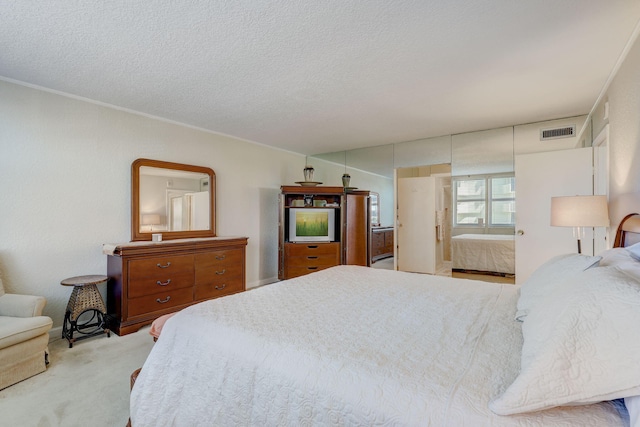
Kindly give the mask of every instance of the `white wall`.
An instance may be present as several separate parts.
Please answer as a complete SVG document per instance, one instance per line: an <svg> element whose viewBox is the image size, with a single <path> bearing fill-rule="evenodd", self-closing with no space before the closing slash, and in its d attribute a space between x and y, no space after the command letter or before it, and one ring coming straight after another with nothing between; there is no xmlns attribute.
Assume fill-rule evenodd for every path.
<svg viewBox="0 0 640 427"><path fill-rule="evenodd" d="M0 206L0 274L9 292L43 295L49 300L44 313L54 319L54 327L61 326L71 289L60 285L60 281L71 276L90 274L106 274L106 256L101 253L103 243L128 242L130 238L131 163L139 157L211 167L216 173L218 235L248 236L247 261L247 287L277 280L277 198L280 186L298 181L304 167L303 156L98 105L6 82L0 81L0 179L2 191Z"/></svg>
<svg viewBox="0 0 640 427"><path fill-rule="evenodd" d="M640 77L640 39L637 39L629 51L626 58L618 71L601 102L595 109L593 115L593 136L597 136L608 122L610 126L609 155L610 161L609 192L609 203L611 224L610 233L610 242L615 235L616 228L625 215L633 212L640 213ZM609 105L609 119L604 118L604 105L607 101Z"/></svg>
<svg viewBox="0 0 640 427"><path fill-rule="evenodd" d="M640 38L634 44L608 90L606 98L609 102L609 118L608 122L610 126L609 155L609 205L611 221L611 237L614 236L616 228L624 216L629 213L640 212L640 78ZM596 135L600 132L594 128L593 134ZM600 123L606 124L603 118Z"/></svg>
<svg viewBox="0 0 640 427"><path fill-rule="evenodd" d="M317 158L311 158L307 161L314 167L314 179L328 186L342 186L341 176L346 172L351 176L350 182L350 186L357 187L358 189L372 191L379 193L380 212L381 226L391 226L394 224L393 195L393 180L379 175L363 171L333 162ZM295 181L302 180L302 170L299 171L299 178Z"/></svg>
<svg viewBox="0 0 640 427"><path fill-rule="evenodd" d="M578 139L578 134L586 121L587 115L555 120L539 123L534 123L515 126L513 140L514 146L513 150L515 155L562 150L583 147L582 143ZM543 141L540 140L540 131L544 129L559 128L565 127L572 125L576 125L576 134L574 137L554 139ZM589 142L591 138L587 131L587 135L582 135L583 139L586 136Z"/></svg>

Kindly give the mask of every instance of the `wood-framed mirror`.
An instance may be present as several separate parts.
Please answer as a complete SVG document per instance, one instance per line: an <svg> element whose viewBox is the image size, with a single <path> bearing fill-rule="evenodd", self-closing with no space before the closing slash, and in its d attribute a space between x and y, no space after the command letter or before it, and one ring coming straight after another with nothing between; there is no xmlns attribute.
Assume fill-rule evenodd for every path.
<svg viewBox="0 0 640 427"><path fill-rule="evenodd" d="M204 237L215 237L215 173L211 168L149 159L137 159L132 164L132 241L152 240L152 234L161 234L163 240Z"/></svg>

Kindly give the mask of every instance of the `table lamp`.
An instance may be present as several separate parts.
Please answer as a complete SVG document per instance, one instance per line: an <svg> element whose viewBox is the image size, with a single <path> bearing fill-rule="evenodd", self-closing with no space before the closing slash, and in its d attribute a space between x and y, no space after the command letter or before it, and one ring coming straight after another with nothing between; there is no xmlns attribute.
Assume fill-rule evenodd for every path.
<svg viewBox="0 0 640 427"><path fill-rule="evenodd" d="M609 223L608 208L606 196L599 195L595 196L577 196L551 197L551 226L573 227L573 236L577 239L578 253L581 253L581 240L584 236L584 227L608 227Z"/></svg>
<svg viewBox="0 0 640 427"><path fill-rule="evenodd" d="M160 220L160 215L158 214L143 214L142 217L141 225L149 225L150 227L151 232L153 232L153 225L158 225L161 223Z"/></svg>

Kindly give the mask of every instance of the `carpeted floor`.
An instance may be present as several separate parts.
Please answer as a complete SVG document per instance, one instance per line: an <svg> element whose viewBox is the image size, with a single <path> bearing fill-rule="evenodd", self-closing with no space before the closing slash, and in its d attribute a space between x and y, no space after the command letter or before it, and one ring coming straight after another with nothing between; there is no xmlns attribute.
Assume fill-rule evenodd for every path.
<svg viewBox="0 0 640 427"><path fill-rule="evenodd" d="M446 269L437 273L439 275L475 280L508 284L515 284L515 276L501 276L486 274L467 272L451 272L450 263L447 264L448 269ZM394 258L390 257L376 262L372 264L373 268L394 270Z"/></svg>
<svg viewBox="0 0 640 427"><path fill-rule="evenodd" d="M142 365L153 345L153 340L146 327L135 333L122 337L112 334L110 338L103 336L76 342L70 350L66 340L58 339L49 344L50 362L47 371L0 391L0 426L23 427L88 427L125 427L129 416L129 386L130 374Z"/></svg>

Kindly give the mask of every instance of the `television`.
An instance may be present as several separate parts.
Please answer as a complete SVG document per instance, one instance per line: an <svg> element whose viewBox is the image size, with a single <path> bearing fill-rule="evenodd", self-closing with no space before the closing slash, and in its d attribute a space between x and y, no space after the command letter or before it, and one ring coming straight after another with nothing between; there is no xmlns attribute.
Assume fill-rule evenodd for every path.
<svg viewBox="0 0 640 427"><path fill-rule="evenodd" d="M335 235L335 209L313 208L291 208L289 211L289 242L320 242L324 241L329 242L334 241Z"/></svg>

